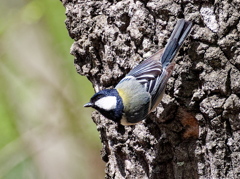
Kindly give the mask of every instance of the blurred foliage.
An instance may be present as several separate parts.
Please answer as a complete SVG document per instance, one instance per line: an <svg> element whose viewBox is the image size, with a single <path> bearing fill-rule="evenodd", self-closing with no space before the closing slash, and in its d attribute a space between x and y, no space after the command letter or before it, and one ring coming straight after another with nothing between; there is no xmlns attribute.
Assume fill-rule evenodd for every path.
<svg viewBox="0 0 240 179"><path fill-rule="evenodd" d="M0 9L0 98L0 179L35 179L40 178L49 179L104 178L104 164L101 160L100 155L100 150L101 146L98 133L95 125L91 119L91 111L83 108L83 104L87 102L93 93L92 87L89 81L85 78L77 74L73 64L73 57L69 53L71 45L73 42L68 35L64 22L66 18L64 14L65 10L60 1L56 0L0 0L1 4Z"/></svg>

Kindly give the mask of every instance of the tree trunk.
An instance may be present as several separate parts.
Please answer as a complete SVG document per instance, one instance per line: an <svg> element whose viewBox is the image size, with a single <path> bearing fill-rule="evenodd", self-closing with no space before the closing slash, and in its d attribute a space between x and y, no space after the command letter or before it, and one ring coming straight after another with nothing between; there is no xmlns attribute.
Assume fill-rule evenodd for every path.
<svg viewBox="0 0 240 179"><path fill-rule="evenodd" d="M80 0L62 0L67 16L66 24L71 38L75 40L71 50L78 73L87 77L92 83L95 90L113 87L136 65L159 49L164 47L178 18L184 18L193 22L194 26L192 33L183 46L175 60L176 64L175 69L168 83L166 94L158 108L143 122L134 126L124 127L105 118L97 112L92 113L92 117L97 126L102 143L102 158L106 163L106 178L149 178L153 179L192 178L240 178L240 68L240 24L239 20L240 4L238 0L204 1L194 1L194 2L174 0L144 0L140 1L130 0L117 1L113 0L94 1Z"/></svg>

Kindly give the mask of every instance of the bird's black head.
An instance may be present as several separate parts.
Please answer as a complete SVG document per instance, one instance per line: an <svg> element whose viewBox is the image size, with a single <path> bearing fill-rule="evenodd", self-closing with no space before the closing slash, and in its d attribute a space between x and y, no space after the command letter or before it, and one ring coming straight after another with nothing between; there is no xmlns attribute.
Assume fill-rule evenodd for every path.
<svg viewBox="0 0 240 179"><path fill-rule="evenodd" d="M124 106L121 98L118 93L116 89L105 89L93 95L93 97L89 100L91 101L83 106L86 107L91 107L97 110L104 116L107 118L116 122L118 122L121 120Z"/></svg>

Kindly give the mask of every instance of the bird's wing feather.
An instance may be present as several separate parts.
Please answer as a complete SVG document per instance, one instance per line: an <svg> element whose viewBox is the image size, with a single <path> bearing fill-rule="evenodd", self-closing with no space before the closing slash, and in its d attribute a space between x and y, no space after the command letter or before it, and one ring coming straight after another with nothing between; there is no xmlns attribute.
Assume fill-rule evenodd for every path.
<svg viewBox="0 0 240 179"><path fill-rule="evenodd" d="M163 96L166 86L167 82L171 75L174 69L175 63L171 63L165 68L163 70L160 76L158 76L156 80L153 82L155 83L153 87L154 87L151 91L152 100L151 101L151 111L157 107L157 106L160 102Z"/></svg>
<svg viewBox="0 0 240 179"><path fill-rule="evenodd" d="M172 72L174 68L175 63L173 63L169 64L166 68L162 69L160 64L159 61L151 60L147 62L145 61L141 63L141 64L135 67L126 77L122 79L119 83L120 85L123 81L127 81L132 79L133 78L137 80L138 82L142 84L146 91L150 93L151 97L151 104L150 109L154 109L156 106L161 100L163 95L163 91L165 90L166 84L171 75ZM146 66L143 69L140 65L142 65Z"/></svg>
<svg viewBox="0 0 240 179"><path fill-rule="evenodd" d="M156 61L149 58L138 65L130 71L127 75L128 76L133 76L137 79L140 80L149 79L153 79L160 74L162 70L160 61Z"/></svg>
<svg viewBox="0 0 240 179"><path fill-rule="evenodd" d="M124 81L129 80L133 78L135 78L138 82L142 84L146 90L148 92L151 94L154 87L156 83L156 81L161 74L162 72L162 67L160 61L152 60L151 57L150 58L144 61L138 65L127 74L125 78L124 78L118 83L122 83Z"/></svg>

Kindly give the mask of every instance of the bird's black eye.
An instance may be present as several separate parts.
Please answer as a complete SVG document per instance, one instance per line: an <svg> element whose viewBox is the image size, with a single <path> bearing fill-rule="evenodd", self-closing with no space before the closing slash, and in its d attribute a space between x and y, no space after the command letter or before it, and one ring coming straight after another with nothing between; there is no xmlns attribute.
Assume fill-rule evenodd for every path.
<svg viewBox="0 0 240 179"><path fill-rule="evenodd" d="M96 95L93 99L93 101L96 101L104 97L104 95L103 94L100 94Z"/></svg>

